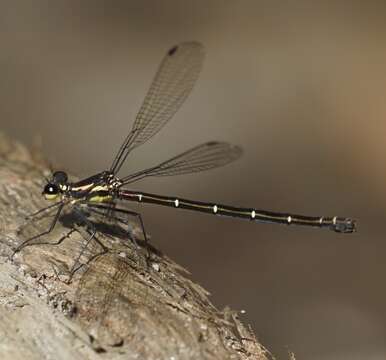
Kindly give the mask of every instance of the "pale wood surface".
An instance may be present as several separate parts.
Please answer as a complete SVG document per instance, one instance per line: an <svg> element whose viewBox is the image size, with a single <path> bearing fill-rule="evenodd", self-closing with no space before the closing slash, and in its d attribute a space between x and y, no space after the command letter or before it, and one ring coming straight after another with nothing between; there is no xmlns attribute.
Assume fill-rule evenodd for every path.
<svg viewBox="0 0 386 360"><path fill-rule="evenodd" d="M75 221L69 209L62 220L44 240L52 243L65 236L61 245L35 245L24 249L14 257L13 261L8 260L13 248L23 240L32 234L47 228L50 218L46 217L32 223L26 220L26 216L47 205L41 194L46 166L38 157L33 155L22 146L1 136L0 141L0 359L166 359L170 360L201 359L253 359L264 360L270 358L269 354L257 341L251 329L239 320L240 314L229 309L217 310L209 301L207 291L190 280L187 271L153 248L150 266L145 260L145 252L112 229L110 236L97 235L110 250L107 254L100 256L76 273L72 281L67 285L68 272L80 251L85 248L84 228L75 225L75 230L71 230ZM98 251L95 244L90 244L81 258L83 262ZM136 229L133 225L132 233L136 234Z"/></svg>

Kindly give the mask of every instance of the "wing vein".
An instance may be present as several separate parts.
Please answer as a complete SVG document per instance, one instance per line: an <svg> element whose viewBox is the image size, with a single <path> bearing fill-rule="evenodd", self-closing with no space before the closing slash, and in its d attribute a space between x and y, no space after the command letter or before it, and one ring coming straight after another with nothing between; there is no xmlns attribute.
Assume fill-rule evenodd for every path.
<svg viewBox="0 0 386 360"><path fill-rule="evenodd" d="M242 152L241 148L224 142L214 142L214 141L199 145L181 154L161 163L158 165L138 172L125 177L121 179L122 185L126 185L144 178L146 177L179 175L192 173L211 169L225 165L236 160L241 156Z"/></svg>
<svg viewBox="0 0 386 360"><path fill-rule="evenodd" d="M197 42L185 42L169 50L162 61L135 119L132 129L125 139L118 152L109 171L116 173L120 170L128 155L132 150L144 143L160 131L165 124L169 121L191 92L201 70L204 57L204 50L202 45Z"/></svg>

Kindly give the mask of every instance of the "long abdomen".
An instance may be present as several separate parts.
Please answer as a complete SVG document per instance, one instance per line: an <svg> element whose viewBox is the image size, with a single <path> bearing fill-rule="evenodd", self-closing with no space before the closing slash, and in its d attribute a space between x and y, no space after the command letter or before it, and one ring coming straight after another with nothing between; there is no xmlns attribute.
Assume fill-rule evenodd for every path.
<svg viewBox="0 0 386 360"><path fill-rule="evenodd" d="M177 208L202 212L216 215L234 217L264 223L275 223L289 225L299 225L323 228L328 228L334 231L342 233L350 233L355 231L355 222L349 218L333 217L318 217L299 215L287 213L279 213L268 211L249 208L241 208L219 204L196 201L181 198L164 196L155 194L131 191L127 190L119 190L119 198L140 203L149 203Z"/></svg>

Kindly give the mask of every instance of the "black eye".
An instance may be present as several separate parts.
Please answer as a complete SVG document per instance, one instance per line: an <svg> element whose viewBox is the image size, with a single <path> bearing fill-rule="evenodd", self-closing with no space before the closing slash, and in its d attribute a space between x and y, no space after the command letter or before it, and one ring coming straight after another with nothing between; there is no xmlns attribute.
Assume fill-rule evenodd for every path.
<svg viewBox="0 0 386 360"><path fill-rule="evenodd" d="M44 187L43 194L51 195L55 195L59 193L59 188L56 184L50 183Z"/></svg>
<svg viewBox="0 0 386 360"><path fill-rule="evenodd" d="M67 182L68 178L67 174L65 172L61 171L55 171L53 175L53 183L56 184L65 184Z"/></svg>

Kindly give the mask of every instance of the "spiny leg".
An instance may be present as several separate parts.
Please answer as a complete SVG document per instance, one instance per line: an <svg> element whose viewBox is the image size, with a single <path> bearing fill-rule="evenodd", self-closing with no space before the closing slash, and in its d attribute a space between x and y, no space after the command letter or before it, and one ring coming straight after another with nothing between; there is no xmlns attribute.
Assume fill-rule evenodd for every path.
<svg viewBox="0 0 386 360"><path fill-rule="evenodd" d="M139 222L146 246L147 255L147 259L148 261L151 257L151 253L150 253L148 244L149 242L146 233L143 220L141 214L125 209L118 208L109 206L92 204L88 204L89 210L93 211L97 213L102 214L94 209L100 209L109 210L114 212L121 213L137 218ZM116 217L113 217L122 223L128 225L130 221L123 221L123 220ZM134 244L138 247L138 246L135 241L135 239L133 239Z"/></svg>
<svg viewBox="0 0 386 360"><path fill-rule="evenodd" d="M74 228L73 228L59 238L58 241L54 242L40 242L32 244L34 245L51 245L56 246L61 244L65 239L70 238L70 237L75 230ZM57 276L57 273L55 268L54 266L54 270Z"/></svg>
<svg viewBox="0 0 386 360"><path fill-rule="evenodd" d="M144 239L144 240L147 244L149 241L146 234L143 220L141 214L138 213L130 210L113 207L101 205L88 204L89 209L99 214L102 214L94 209L100 209L109 210L113 212L121 213L134 217L138 219L141 227L141 232L143 233ZM125 221L117 217L110 215L110 218L115 219L124 224L127 225L129 224L129 220Z"/></svg>
<svg viewBox="0 0 386 360"><path fill-rule="evenodd" d="M26 216L25 217L26 220L30 220L28 223L21 226L20 226L18 230L19 232L27 226L32 222L34 217L42 213L52 209L63 203L61 201L54 204L52 204L46 207L42 208L35 212Z"/></svg>
<svg viewBox="0 0 386 360"><path fill-rule="evenodd" d="M36 242L29 245L51 245L55 246L59 245L66 239L70 237L75 230L76 229L72 228L66 233L60 237L57 241L53 242Z"/></svg>
<svg viewBox="0 0 386 360"><path fill-rule="evenodd" d="M64 203L61 201L58 202L53 204L52 204L46 207L42 208L35 212L31 214L27 215L27 219L30 218L34 217L40 214L41 213L53 208L62 204Z"/></svg>
<svg viewBox="0 0 386 360"><path fill-rule="evenodd" d="M95 227L79 209L74 209L74 212L80 217L82 222L87 226L86 230L90 236L87 238L85 243L77 257L70 271L70 276L68 282L71 282L73 275L84 266L86 266L96 258L108 252L108 250L103 244L96 236L97 231ZM85 250L88 246L93 239L100 247L101 247L102 251L90 257L85 264L80 264L80 260L83 255ZM85 240L85 238L81 232L78 233L81 235Z"/></svg>
<svg viewBox="0 0 386 360"><path fill-rule="evenodd" d="M118 217L112 216L114 215L109 215L109 218L114 220L118 223L121 223L125 225L129 225L129 221L127 219L126 221ZM141 248L138 244L134 237L130 234L130 231L126 231L124 232L128 234L130 239L134 245L138 252ZM146 251L145 264L148 268L149 267L149 263L151 259L151 254L147 245L146 247ZM92 213L94 213L103 216L107 215L105 211L101 212L96 210L96 209L89 207L88 210ZM104 233L104 235L111 239L113 241L117 240L114 236L107 233Z"/></svg>
<svg viewBox="0 0 386 360"><path fill-rule="evenodd" d="M97 257L106 253L108 249L104 247L104 246L99 240L96 236L96 230L94 229L93 228L91 232L88 231L89 236L90 237L86 238L79 232L82 237L82 238L86 240L84 245L76 258L75 262L71 268L69 277L68 282L72 282L71 281L75 273L80 270L83 266L86 266L93 260ZM80 261L86 249L92 240L96 241L101 247L102 251L90 257L84 265Z"/></svg>
<svg viewBox="0 0 386 360"><path fill-rule="evenodd" d="M129 221L121 219L122 218L117 217L112 215L110 211L108 212L111 214L107 215L107 211L105 211L101 212L93 208L89 207L88 210L89 211L92 213L105 217L111 220L113 220L117 223L120 223L125 225L129 225ZM130 235L130 239L138 250L140 247L135 239L135 238ZM106 233L104 235L114 240L114 236ZM129 234L131 232L128 230L124 232Z"/></svg>
<svg viewBox="0 0 386 360"><path fill-rule="evenodd" d="M101 205L86 203L87 205L88 210L90 210L97 214L102 216L104 218L108 219L112 219L118 222L120 222L127 224L117 217L114 217L113 214L116 208L116 203L113 201L109 202L107 202L102 205ZM95 207L96 209L97 207L102 209L103 211L101 212L95 211Z"/></svg>
<svg viewBox="0 0 386 360"><path fill-rule="evenodd" d="M25 247L27 246L34 245L30 243L32 242L32 241L48 234L53 230L58 220L62 210L64 206L64 203L60 203L57 213L56 213L54 218L49 227L46 231L40 233L24 241L16 248L11 256L11 260L13 260L15 254Z"/></svg>

